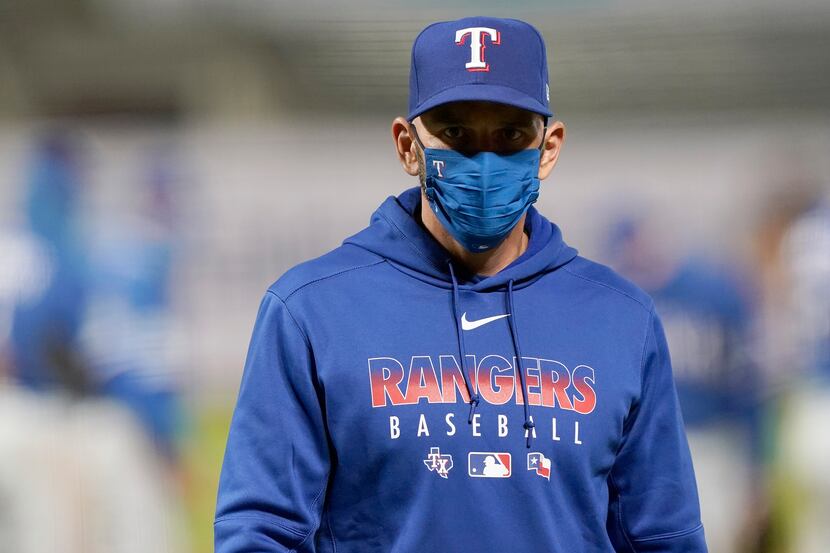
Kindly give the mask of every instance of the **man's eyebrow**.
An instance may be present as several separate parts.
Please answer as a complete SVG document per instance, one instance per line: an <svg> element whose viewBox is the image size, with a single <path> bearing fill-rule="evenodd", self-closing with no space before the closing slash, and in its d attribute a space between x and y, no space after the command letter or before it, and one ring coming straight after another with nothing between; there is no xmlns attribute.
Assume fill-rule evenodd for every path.
<svg viewBox="0 0 830 553"><path fill-rule="evenodd" d="M435 116L432 122L433 124L442 125L458 125L462 126L469 120L455 115L450 114L445 115ZM534 119L507 119L499 122L499 125L503 127L534 127Z"/></svg>
<svg viewBox="0 0 830 553"><path fill-rule="evenodd" d="M518 120L512 119L510 120L503 120L501 123L502 126L525 127L534 127L534 119Z"/></svg>
<svg viewBox="0 0 830 553"><path fill-rule="evenodd" d="M442 124L446 124L459 125L464 123L464 119L455 114L436 114L433 119L433 123Z"/></svg>

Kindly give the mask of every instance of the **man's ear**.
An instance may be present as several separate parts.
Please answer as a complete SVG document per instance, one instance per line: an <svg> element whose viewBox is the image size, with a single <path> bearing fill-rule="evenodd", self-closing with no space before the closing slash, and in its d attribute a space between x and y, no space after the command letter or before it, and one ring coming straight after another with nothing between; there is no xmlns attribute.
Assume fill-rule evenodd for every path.
<svg viewBox="0 0 830 553"><path fill-rule="evenodd" d="M554 121L548 127L544 139L544 144L542 150L538 174L538 178L542 180L547 178L555 166L558 159L561 148L565 138L565 125L560 121Z"/></svg>
<svg viewBox="0 0 830 553"><path fill-rule="evenodd" d="M410 132L410 125L405 118L399 116L394 119L392 125L392 134L399 160L405 172L412 176L418 176L418 160L416 154L416 146L413 138Z"/></svg>

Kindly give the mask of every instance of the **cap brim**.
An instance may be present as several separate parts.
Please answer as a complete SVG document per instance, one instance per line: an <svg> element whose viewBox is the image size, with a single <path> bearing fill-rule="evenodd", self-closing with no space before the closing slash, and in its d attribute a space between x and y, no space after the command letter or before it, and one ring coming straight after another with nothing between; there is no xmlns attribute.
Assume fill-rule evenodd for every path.
<svg viewBox="0 0 830 553"><path fill-rule="evenodd" d="M443 104L460 101L489 101L508 105L531 111L549 117L553 115L549 108L523 92L507 86L491 84L466 84L456 86L442 91L418 105L407 117L408 121L412 121L416 117L433 108Z"/></svg>

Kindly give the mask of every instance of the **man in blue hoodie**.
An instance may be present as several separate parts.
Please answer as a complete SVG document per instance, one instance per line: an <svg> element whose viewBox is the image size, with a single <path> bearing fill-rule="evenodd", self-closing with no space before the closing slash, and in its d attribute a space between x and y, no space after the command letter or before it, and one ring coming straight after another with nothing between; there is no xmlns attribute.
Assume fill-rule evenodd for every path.
<svg viewBox="0 0 830 553"><path fill-rule="evenodd" d="M387 198L372 215L369 225L334 250L286 271L265 293L254 328L222 468L215 522L216 552L389 552L704 553L706 549L694 476L662 325L647 294L603 265L585 259L564 242L559 228L534 209L540 182L554 168L564 136L564 126L550 117L545 46L536 28L517 20L477 17L429 25L413 43L408 117L395 119L392 129L398 156L406 172L420 177L421 185Z"/></svg>

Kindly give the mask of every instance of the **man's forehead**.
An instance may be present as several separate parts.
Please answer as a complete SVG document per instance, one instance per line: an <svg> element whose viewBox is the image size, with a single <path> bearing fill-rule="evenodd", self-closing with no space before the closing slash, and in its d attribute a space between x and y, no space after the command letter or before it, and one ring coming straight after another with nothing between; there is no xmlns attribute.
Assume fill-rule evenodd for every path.
<svg viewBox="0 0 830 553"><path fill-rule="evenodd" d="M515 124L532 124L537 119L541 120L543 116L531 111L500 103L484 101L459 101L443 104L435 107L422 114L421 118L426 121L459 122L466 122L472 120L480 120L484 119L495 122Z"/></svg>

